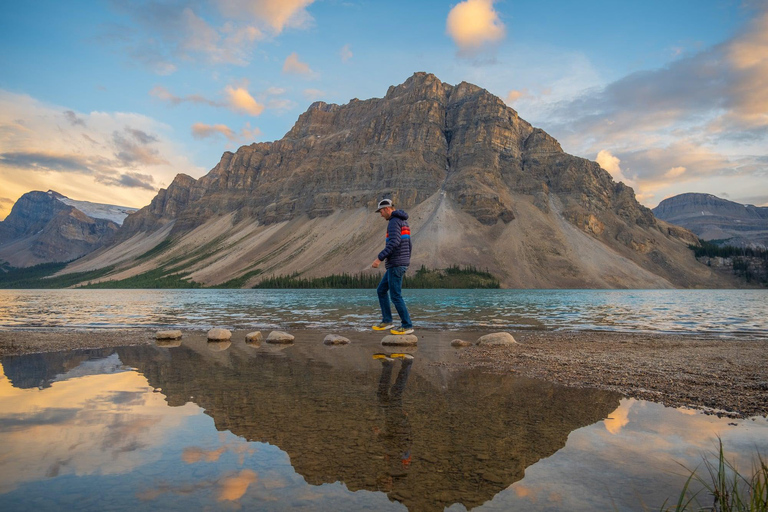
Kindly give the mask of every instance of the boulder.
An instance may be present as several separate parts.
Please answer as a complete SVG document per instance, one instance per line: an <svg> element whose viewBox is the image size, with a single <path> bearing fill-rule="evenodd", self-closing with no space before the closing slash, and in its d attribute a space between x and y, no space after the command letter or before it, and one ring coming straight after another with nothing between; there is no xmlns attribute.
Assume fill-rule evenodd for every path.
<svg viewBox="0 0 768 512"><path fill-rule="evenodd" d="M342 345L350 343L350 340L347 338L339 335L333 334L329 334L324 339L323 343L327 345Z"/></svg>
<svg viewBox="0 0 768 512"><path fill-rule="evenodd" d="M179 330L165 330L156 332L156 340L171 340L180 339L182 336L182 332Z"/></svg>
<svg viewBox="0 0 768 512"><path fill-rule="evenodd" d="M208 331L207 337L209 341L229 341L232 335L230 331L226 329L218 328L214 328Z"/></svg>
<svg viewBox="0 0 768 512"><path fill-rule="evenodd" d="M271 331L266 340L267 343L281 344L286 343L292 343L295 338L294 336L282 331Z"/></svg>
<svg viewBox="0 0 768 512"><path fill-rule="evenodd" d="M517 343L513 336L507 332L499 332L497 333L493 333L482 336L477 340L476 344L483 346L500 346L513 345Z"/></svg>
<svg viewBox="0 0 768 512"><path fill-rule="evenodd" d="M253 344L257 344L263 341L263 336L261 332L259 331L256 331L246 334L245 339L246 343Z"/></svg>
<svg viewBox="0 0 768 512"><path fill-rule="evenodd" d="M418 341L418 337L414 335L387 335L382 339L381 344L385 346L410 346L417 345Z"/></svg>
<svg viewBox="0 0 768 512"><path fill-rule="evenodd" d="M460 339L455 339L451 341L451 346L456 347L464 347L469 346L473 344L472 342Z"/></svg>

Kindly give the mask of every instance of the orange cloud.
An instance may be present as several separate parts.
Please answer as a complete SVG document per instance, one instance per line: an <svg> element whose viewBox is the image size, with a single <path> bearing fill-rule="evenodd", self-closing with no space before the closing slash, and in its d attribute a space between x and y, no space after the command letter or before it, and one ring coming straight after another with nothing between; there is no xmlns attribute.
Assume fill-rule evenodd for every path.
<svg viewBox="0 0 768 512"><path fill-rule="evenodd" d="M604 421L605 427L608 432L615 435L620 433L622 428L628 424L629 422L628 416L631 409L637 400L633 399L630 399L621 402L620 406L614 411Z"/></svg>
<svg viewBox="0 0 768 512"><path fill-rule="evenodd" d="M225 15L235 18L239 18L245 15L249 16L256 22L268 27L275 34L282 32L286 27L297 28L304 28L310 25L313 19L305 9L315 1L313 0L215 0L221 10Z"/></svg>
<svg viewBox="0 0 768 512"><path fill-rule="evenodd" d="M220 484L220 492L218 500L221 501L232 501L239 500L246 492L251 483L257 482L258 478L257 474L253 471L248 469L244 469L235 476L223 479Z"/></svg>
<svg viewBox="0 0 768 512"><path fill-rule="evenodd" d="M461 53L470 55L478 51L488 44L500 41L505 37L505 27L493 7L494 0L465 0L452 8L448 15L446 26L447 34L452 38L459 48Z"/></svg>
<svg viewBox="0 0 768 512"><path fill-rule="evenodd" d="M210 462L214 462L218 461L221 455L227 451L226 447L221 447L216 450L205 450L199 447L189 447L184 449L182 455L182 459L185 463L190 464L196 463L201 461Z"/></svg>
<svg viewBox="0 0 768 512"><path fill-rule="evenodd" d="M254 116L258 116L264 111L264 106L256 101L244 87L238 87L228 86L224 89L227 96L229 105L232 110L239 113L245 113Z"/></svg>

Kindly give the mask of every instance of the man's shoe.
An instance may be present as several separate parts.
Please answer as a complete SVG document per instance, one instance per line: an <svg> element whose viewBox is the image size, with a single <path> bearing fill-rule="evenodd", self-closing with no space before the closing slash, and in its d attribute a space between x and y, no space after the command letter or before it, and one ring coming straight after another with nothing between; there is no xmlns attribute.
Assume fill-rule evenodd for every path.
<svg viewBox="0 0 768 512"><path fill-rule="evenodd" d="M410 354L404 353L392 353L394 354L390 354L390 357L394 359L401 359L405 361L412 361L414 358L414 356Z"/></svg>
<svg viewBox="0 0 768 512"><path fill-rule="evenodd" d="M394 359L393 359L386 354L382 353L377 353L373 355L373 359L380 360L383 362L394 362Z"/></svg>
<svg viewBox="0 0 768 512"><path fill-rule="evenodd" d="M377 324L372 326L372 329L376 331L383 331L389 329L393 329L394 325L395 324L382 322L382 323Z"/></svg>
<svg viewBox="0 0 768 512"><path fill-rule="evenodd" d="M400 328L390 330L390 333L394 335L402 335L411 334L415 331L414 330L413 328L406 328L401 326Z"/></svg>

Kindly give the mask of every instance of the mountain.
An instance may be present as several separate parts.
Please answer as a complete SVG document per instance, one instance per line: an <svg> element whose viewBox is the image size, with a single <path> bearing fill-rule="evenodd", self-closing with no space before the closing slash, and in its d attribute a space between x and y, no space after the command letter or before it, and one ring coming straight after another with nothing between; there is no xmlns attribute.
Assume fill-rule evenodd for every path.
<svg viewBox="0 0 768 512"><path fill-rule="evenodd" d="M14 205L10 213L5 220L0 222L0 259L15 267L26 267L42 263L70 261L93 251L114 235L125 217L137 209L72 200L54 191L47 192L35 191L24 194Z"/></svg>
<svg viewBox="0 0 768 512"><path fill-rule="evenodd" d="M687 245L697 240L691 232L658 220L636 200L632 189L615 181L597 163L565 153L554 138L520 118L516 112L486 90L465 82L452 86L427 73L416 73L402 84L390 87L384 97L338 105L315 102L280 141L252 144L224 154L220 162L200 180L181 173L144 208L128 216L112 244L67 267L66 273L113 267L104 279L120 280L141 275L174 275L207 285L218 285L239 277L238 285L251 286L268 275L298 275L309 278L338 273L374 272L368 267L384 243L385 223L373 211L378 200L386 196L408 211L414 244L412 267L445 268L451 265L469 265L492 272L506 288L650 288L735 286L735 282L717 275L695 260Z"/></svg>
<svg viewBox="0 0 768 512"><path fill-rule="evenodd" d="M701 239L709 241L716 240L728 245L739 247L753 247L768 248L768 207L759 207L737 203L708 194L694 193L685 193L664 200L652 211L657 218L689 229Z"/></svg>

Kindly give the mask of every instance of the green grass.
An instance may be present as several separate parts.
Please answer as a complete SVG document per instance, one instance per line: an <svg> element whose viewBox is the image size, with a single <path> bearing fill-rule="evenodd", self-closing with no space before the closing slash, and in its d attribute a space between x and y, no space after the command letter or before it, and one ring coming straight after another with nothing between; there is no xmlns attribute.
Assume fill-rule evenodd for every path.
<svg viewBox="0 0 768 512"><path fill-rule="evenodd" d="M690 471L690 475L679 496L675 508L664 508L666 504L662 505L662 511L666 512L673 511L678 512L691 511L736 512L768 512L768 465L760 453L756 455L751 476L746 476L740 473L734 464L725 458L722 442L719 438L719 451L714 462L706 458L704 460L705 476L701 476L697 470ZM691 493L690 484L695 481L702 485L704 489L695 493ZM702 505L698 498L704 499L706 504ZM705 499L701 494L707 494Z"/></svg>

